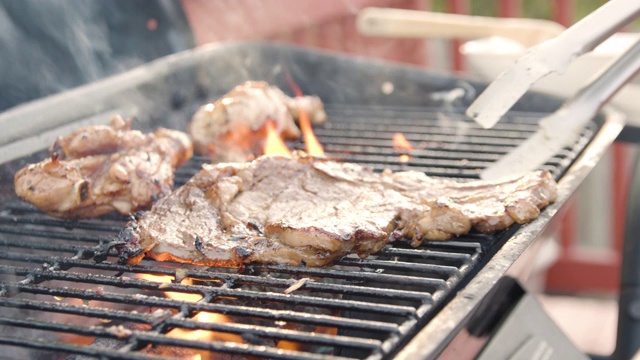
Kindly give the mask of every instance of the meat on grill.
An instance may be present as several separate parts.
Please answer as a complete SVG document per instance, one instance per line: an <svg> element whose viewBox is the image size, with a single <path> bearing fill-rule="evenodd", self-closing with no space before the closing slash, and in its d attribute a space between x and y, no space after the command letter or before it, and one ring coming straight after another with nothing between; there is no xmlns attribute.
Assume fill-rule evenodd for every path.
<svg viewBox="0 0 640 360"><path fill-rule="evenodd" d="M247 81L237 86L228 93L213 103L206 104L199 108L187 128L193 139L195 148L198 153L220 161L230 161L245 162L248 158L263 155L263 146L266 135L266 123L271 120L277 133L284 139L297 139L300 135L300 131L293 120L298 118L300 109L304 109L308 114L311 122L318 124L325 123L327 118L322 101L316 96L289 97L278 88L261 81Z"/></svg>
<svg viewBox="0 0 640 360"><path fill-rule="evenodd" d="M183 186L155 204L152 209L129 223L121 233L121 258L135 264L146 254L158 260L170 260L212 266L237 266L252 262L315 266L328 265L351 251L363 258L378 251L389 242L409 239L412 246L418 246L425 240L445 240L468 232L473 228L484 233L491 233L506 228L514 223L526 223L537 217L541 209L556 199L556 184L548 172L539 171L520 178L497 182L460 182L429 177L419 172L375 173L369 169L355 164L330 161L297 154L293 159L277 156L263 156L251 162L207 165Z"/></svg>
<svg viewBox="0 0 640 360"><path fill-rule="evenodd" d="M100 125L84 127L58 139L50 149L50 157L38 163L28 165L17 172L14 179L14 184L17 195L50 215L63 218L86 218L93 217L114 211L125 214L149 207L153 201L168 194L172 188L175 169L192 157L192 145L187 133L161 128L150 134L144 134L139 131L130 129L130 121L126 121L115 115L108 125Z"/></svg>

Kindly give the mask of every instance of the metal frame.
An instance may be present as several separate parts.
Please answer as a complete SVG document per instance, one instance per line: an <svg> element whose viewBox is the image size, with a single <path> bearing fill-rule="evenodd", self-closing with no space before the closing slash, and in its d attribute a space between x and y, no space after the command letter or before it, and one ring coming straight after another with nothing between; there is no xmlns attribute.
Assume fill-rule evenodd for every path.
<svg viewBox="0 0 640 360"><path fill-rule="evenodd" d="M468 324L469 319L480 304L483 298L488 295L499 280L505 276L512 276L516 278L522 278L527 276L528 266L531 262L527 251L538 247L544 239L539 236L550 224L555 215L562 210L568 199L586 177L605 152L612 144L624 126L624 118L622 114L609 109L606 120L601 129L584 153L569 170L567 174L559 183L559 197L557 202L546 209L538 219L519 230L496 254L493 258L447 306L398 354L397 359L435 359Z"/></svg>

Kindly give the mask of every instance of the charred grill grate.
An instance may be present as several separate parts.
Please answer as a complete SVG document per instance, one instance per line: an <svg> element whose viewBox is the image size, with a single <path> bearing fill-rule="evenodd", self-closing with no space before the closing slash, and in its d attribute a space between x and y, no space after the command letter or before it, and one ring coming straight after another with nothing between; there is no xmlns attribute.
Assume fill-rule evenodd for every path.
<svg viewBox="0 0 640 360"><path fill-rule="evenodd" d="M194 350L200 351L203 359L210 358L211 352L229 357L261 357L279 359L355 358L384 358L391 355L426 323L451 296L467 282L508 238L514 229L492 236L473 234L448 242L429 242L417 249L395 245L365 260L349 255L330 268L251 265L241 269L203 268L144 260L137 266L118 265L115 252L110 251L102 263L94 260L124 225L126 219L115 215L80 221L64 221L45 216L29 205L16 200L3 208L0 215L0 344L11 352L35 358L57 354L58 358L141 359L192 355ZM418 170L434 176L444 176L463 180L477 178L480 170L532 134L542 113L512 113L492 130L480 129L457 112L428 108L359 107L334 105L328 108L330 123L315 130L329 156L370 166L378 170ZM590 124L576 144L565 150L544 166L559 179L595 133L596 124ZM401 164L390 140L394 132L402 132L414 146L409 163ZM217 333L212 339L174 338L173 329L198 329ZM205 159L196 158L177 172L176 181L179 185L188 180ZM170 276L178 281L165 283L139 278L139 274ZM168 298L165 292L199 295L197 302ZM195 317L200 311L223 315L211 323ZM191 284L179 283L182 278L192 279ZM293 147L302 149L302 143L292 143ZM299 288L287 293L297 284Z"/></svg>

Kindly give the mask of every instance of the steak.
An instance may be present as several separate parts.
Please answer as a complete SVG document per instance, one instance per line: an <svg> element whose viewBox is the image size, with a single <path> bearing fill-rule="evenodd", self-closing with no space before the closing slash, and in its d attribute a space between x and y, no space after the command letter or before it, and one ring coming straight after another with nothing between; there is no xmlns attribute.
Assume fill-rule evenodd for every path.
<svg viewBox="0 0 640 360"><path fill-rule="evenodd" d="M187 134L178 131L160 128L150 135L130 128L131 124L118 116L114 116L108 125L99 125L83 127L65 136L58 138L50 150L50 157L38 163L29 165L16 172L14 179L14 187L18 196L50 215L63 218L89 218L116 211L124 215L134 211L148 208L153 201L168 194L172 189L175 169L192 157L192 146Z"/></svg>
<svg viewBox="0 0 640 360"><path fill-rule="evenodd" d="M278 88L262 81L248 81L239 85L213 103L206 104L200 107L194 115L188 127L188 131L193 139L195 148L198 153L220 161L233 161L242 162L263 154L263 148L267 133L265 126L267 122L271 122L276 132L284 139L294 139L299 138L301 134L294 121L299 118L301 109L307 112L312 123L319 124L326 122L327 118L322 101L316 96L309 96L289 97Z"/></svg>
<svg viewBox="0 0 640 360"><path fill-rule="evenodd" d="M389 242L408 240L413 247L418 246L425 240L444 240L467 233L472 229L485 233L492 233L506 228L515 223L525 223L534 219L540 214L540 210L556 199L556 184L548 172L538 170L520 178L496 182L461 182L431 177L416 171L375 173L371 169L350 163L343 163L297 154L292 158L277 156L263 156L251 162L206 165L183 186L153 205L152 209L129 223L119 236L125 242L120 248L121 260L135 265L145 254L160 261L169 260L203 265L236 267L251 262L295 265L322 266L331 264L346 254L352 252L363 258L380 250Z"/></svg>

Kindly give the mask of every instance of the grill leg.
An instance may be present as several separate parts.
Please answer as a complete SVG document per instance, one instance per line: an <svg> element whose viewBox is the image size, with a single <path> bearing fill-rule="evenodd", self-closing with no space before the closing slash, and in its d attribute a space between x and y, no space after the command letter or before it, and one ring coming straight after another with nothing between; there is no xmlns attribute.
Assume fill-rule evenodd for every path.
<svg viewBox="0 0 640 360"><path fill-rule="evenodd" d="M626 213L625 235L624 239L619 307L619 316L616 348L613 359L631 359L640 348L640 153L637 153L630 188Z"/></svg>

